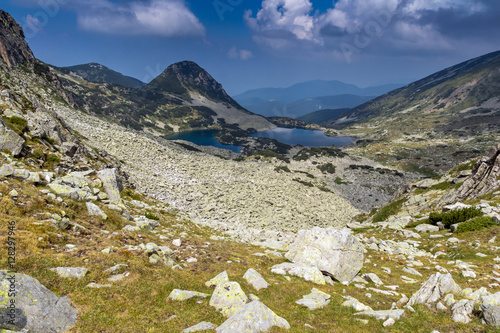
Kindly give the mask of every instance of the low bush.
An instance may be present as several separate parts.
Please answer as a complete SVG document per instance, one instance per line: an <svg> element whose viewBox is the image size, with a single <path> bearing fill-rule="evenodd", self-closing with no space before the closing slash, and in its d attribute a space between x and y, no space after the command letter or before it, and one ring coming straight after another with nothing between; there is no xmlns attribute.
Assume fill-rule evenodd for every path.
<svg viewBox="0 0 500 333"><path fill-rule="evenodd" d="M325 163L327 164L318 165L317 167L322 173L327 174L325 173L334 174L336 170L336 167L331 163Z"/></svg>
<svg viewBox="0 0 500 333"><path fill-rule="evenodd" d="M460 224L457 228L456 232L459 233L481 230L495 225L497 224L493 221L492 217L484 216L478 216Z"/></svg>
<svg viewBox="0 0 500 333"><path fill-rule="evenodd" d="M431 213L429 216L429 220L430 224L437 225L438 222L442 222L446 228L450 228L451 225L458 223L464 222L471 219L475 217L482 216L483 214L480 208L473 207L465 208L457 210L451 210L446 212L440 213Z"/></svg>

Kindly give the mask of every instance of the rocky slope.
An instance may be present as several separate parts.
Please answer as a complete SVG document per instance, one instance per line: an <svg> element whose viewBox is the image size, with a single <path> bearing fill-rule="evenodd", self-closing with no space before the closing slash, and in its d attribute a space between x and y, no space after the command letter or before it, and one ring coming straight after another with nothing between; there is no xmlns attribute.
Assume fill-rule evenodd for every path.
<svg viewBox="0 0 500 333"><path fill-rule="evenodd" d="M341 128L348 133L359 137L362 144L356 152L364 151L366 156L410 170L418 170L429 175L444 172L462 162L487 151L492 142L498 141L498 131L500 127L500 88L498 84L500 69L500 52L494 52L451 67L404 87L393 91L355 108L329 123L335 128Z"/></svg>
<svg viewBox="0 0 500 333"><path fill-rule="evenodd" d="M0 55L4 63L6 63L8 67L14 67L26 62L24 61L32 62L35 58L30 48L24 39L24 35L20 26L10 15L10 14L0 9Z"/></svg>

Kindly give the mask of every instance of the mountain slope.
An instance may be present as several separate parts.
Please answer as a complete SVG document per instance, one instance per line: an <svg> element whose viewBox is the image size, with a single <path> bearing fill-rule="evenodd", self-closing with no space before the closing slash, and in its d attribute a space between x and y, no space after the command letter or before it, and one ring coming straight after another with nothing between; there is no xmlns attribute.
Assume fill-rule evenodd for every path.
<svg viewBox="0 0 500 333"><path fill-rule="evenodd" d="M345 113L351 109L346 108L341 109L328 109L320 110L306 114L302 116L297 118L299 120L320 125L328 122L333 119L337 119L341 117Z"/></svg>
<svg viewBox="0 0 500 333"><path fill-rule="evenodd" d="M132 77L126 76L107 67L97 63L91 63L85 64L60 68L60 70L68 74L72 72L80 76L87 81L97 83L108 83L130 88L138 88L142 87L146 84L139 80Z"/></svg>
<svg viewBox="0 0 500 333"><path fill-rule="evenodd" d="M14 20L10 14L0 9L0 58L6 63L8 67L14 67L25 62L26 61L31 62L35 60L35 58L24 38L24 34L19 24Z"/></svg>
<svg viewBox="0 0 500 333"><path fill-rule="evenodd" d="M328 124L336 129L341 128L349 134L361 136L368 144L367 154L378 155L378 158L402 164L421 166L439 171L445 170L464 160L486 151L487 147L486 142L498 139L500 131L500 52L494 52L456 65L370 101L347 112L340 118L332 121Z"/></svg>

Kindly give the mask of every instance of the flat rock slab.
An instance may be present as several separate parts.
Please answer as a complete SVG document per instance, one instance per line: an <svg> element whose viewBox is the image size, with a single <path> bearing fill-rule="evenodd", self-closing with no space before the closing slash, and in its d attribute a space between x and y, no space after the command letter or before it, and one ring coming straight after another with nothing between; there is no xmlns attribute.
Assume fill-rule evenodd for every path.
<svg viewBox="0 0 500 333"><path fill-rule="evenodd" d="M317 284L324 285L326 284L325 278L322 273L318 268L304 264L287 263L283 263L271 267L271 272L277 274L284 275L288 274L294 276L300 277L306 280L306 281L310 281Z"/></svg>
<svg viewBox="0 0 500 333"><path fill-rule="evenodd" d="M374 317L379 320L385 320L389 318L398 319L404 314L404 310L400 309L396 310L389 310L369 311L365 311L354 314L357 315L364 315Z"/></svg>
<svg viewBox="0 0 500 333"><path fill-rule="evenodd" d="M188 291L184 290L174 289L169 295L167 298L173 300L178 301L182 301L190 299L196 297L206 298L210 296L209 294L193 291Z"/></svg>
<svg viewBox="0 0 500 333"><path fill-rule="evenodd" d="M49 270L54 271L61 277L66 278L75 278L80 279L84 277L87 274L88 270L87 268L77 267L59 267L55 268L52 268Z"/></svg>
<svg viewBox="0 0 500 333"><path fill-rule="evenodd" d="M416 231L420 233L427 232L438 232L440 227L432 225L428 224L421 224L416 227L415 228Z"/></svg>
<svg viewBox="0 0 500 333"><path fill-rule="evenodd" d="M0 294L8 295L11 284L14 283L16 295L16 307L19 312L13 327L6 327L12 331L47 332L60 333L65 332L75 324L77 320L77 311L71 304L70 300L66 297L60 297L45 287L37 280L27 275L21 274L11 274L6 271L0 271ZM0 297L0 308L6 308L10 301L8 297Z"/></svg>
<svg viewBox="0 0 500 333"><path fill-rule="evenodd" d="M122 181L117 169L105 169L97 172L97 175L102 182L105 189L107 195L109 199L112 204L121 204L121 197L120 193L123 189Z"/></svg>
<svg viewBox="0 0 500 333"><path fill-rule="evenodd" d="M220 326L216 330L217 333L255 333L266 332L270 329L275 326L286 329L290 329L289 323L283 318L277 315L265 305L259 301L254 301L242 307Z"/></svg>
<svg viewBox="0 0 500 333"><path fill-rule="evenodd" d="M183 333L188 333L204 331L217 329L216 328L217 326L209 322L202 322L198 324L185 329L180 332Z"/></svg>
<svg viewBox="0 0 500 333"><path fill-rule="evenodd" d="M431 276L421 287L410 299L408 305L412 306L416 304L428 304L435 303L442 297L449 293L457 294L461 292L461 289L457 283L453 279L450 273L444 274L444 275L438 272Z"/></svg>
<svg viewBox="0 0 500 333"><path fill-rule="evenodd" d="M329 304L331 296L330 295L319 290L315 288L312 288L312 290L310 294L306 295L301 299L295 302L297 303L297 304L305 306L311 310L316 310L314 309L322 308Z"/></svg>
<svg viewBox="0 0 500 333"><path fill-rule="evenodd" d="M269 287L269 283L262 277L262 275L252 268L251 268L247 270L248 271L244 274L243 279L244 279L257 290L264 289L268 287Z"/></svg>
<svg viewBox="0 0 500 333"><path fill-rule="evenodd" d="M481 304L481 309L483 313L483 317L486 323L491 326L496 327L500 327L500 307L485 304Z"/></svg>
<svg viewBox="0 0 500 333"><path fill-rule="evenodd" d="M248 302L248 298L241 288L237 282L228 282L217 285L217 286L210 300L209 304L214 307L219 311L226 317L230 317L238 310L242 307Z"/></svg>
<svg viewBox="0 0 500 333"><path fill-rule="evenodd" d="M342 282L346 281L350 282L356 276L363 266L363 248L361 243L347 230L340 230L329 228L323 228L315 227L309 230L300 230L297 235L295 241L291 246L285 257L295 263L301 263L318 268L321 271L326 272L338 281Z"/></svg>
<svg viewBox="0 0 500 333"><path fill-rule="evenodd" d="M356 299L350 296L343 296L343 297L345 300L343 304L342 305L347 307L351 307L355 309L354 310L358 312L365 311L372 311L374 310L370 307L362 303Z"/></svg>

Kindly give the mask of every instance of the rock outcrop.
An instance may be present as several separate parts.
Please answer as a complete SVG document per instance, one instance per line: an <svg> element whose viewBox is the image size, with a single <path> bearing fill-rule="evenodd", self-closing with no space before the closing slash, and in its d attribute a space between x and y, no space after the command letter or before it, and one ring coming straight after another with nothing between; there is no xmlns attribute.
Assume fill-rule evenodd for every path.
<svg viewBox="0 0 500 333"><path fill-rule="evenodd" d="M0 56L7 65L9 67L14 67L27 61L34 61L35 58L25 39L24 33L20 25L14 20L10 14L0 9Z"/></svg>
<svg viewBox="0 0 500 333"><path fill-rule="evenodd" d="M70 300L66 297L60 297L55 294L44 286L37 280L27 275L21 274L12 274L6 271L0 271L0 308L9 308L12 299L9 299L8 294L14 290L16 294L15 301L15 306L18 311L14 323L14 327L8 328L15 331L20 331L25 328L29 332L38 333L43 333L47 332L60 333L65 332L77 322L77 311L71 304Z"/></svg>
<svg viewBox="0 0 500 333"><path fill-rule="evenodd" d="M328 229L315 227L310 230L300 230L295 241L290 247L289 252L286 253L285 257L295 263L301 263L316 267L325 274L330 275L337 280L341 282L347 281L349 282L356 276L363 266L363 248L361 244L352 234L345 230Z"/></svg>
<svg viewBox="0 0 500 333"><path fill-rule="evenodd" d="M22 151L25 144L25 140L8 127L6 123L0 118L0 150L6 150L10 152L14 156L19 155Z"/></svg>

